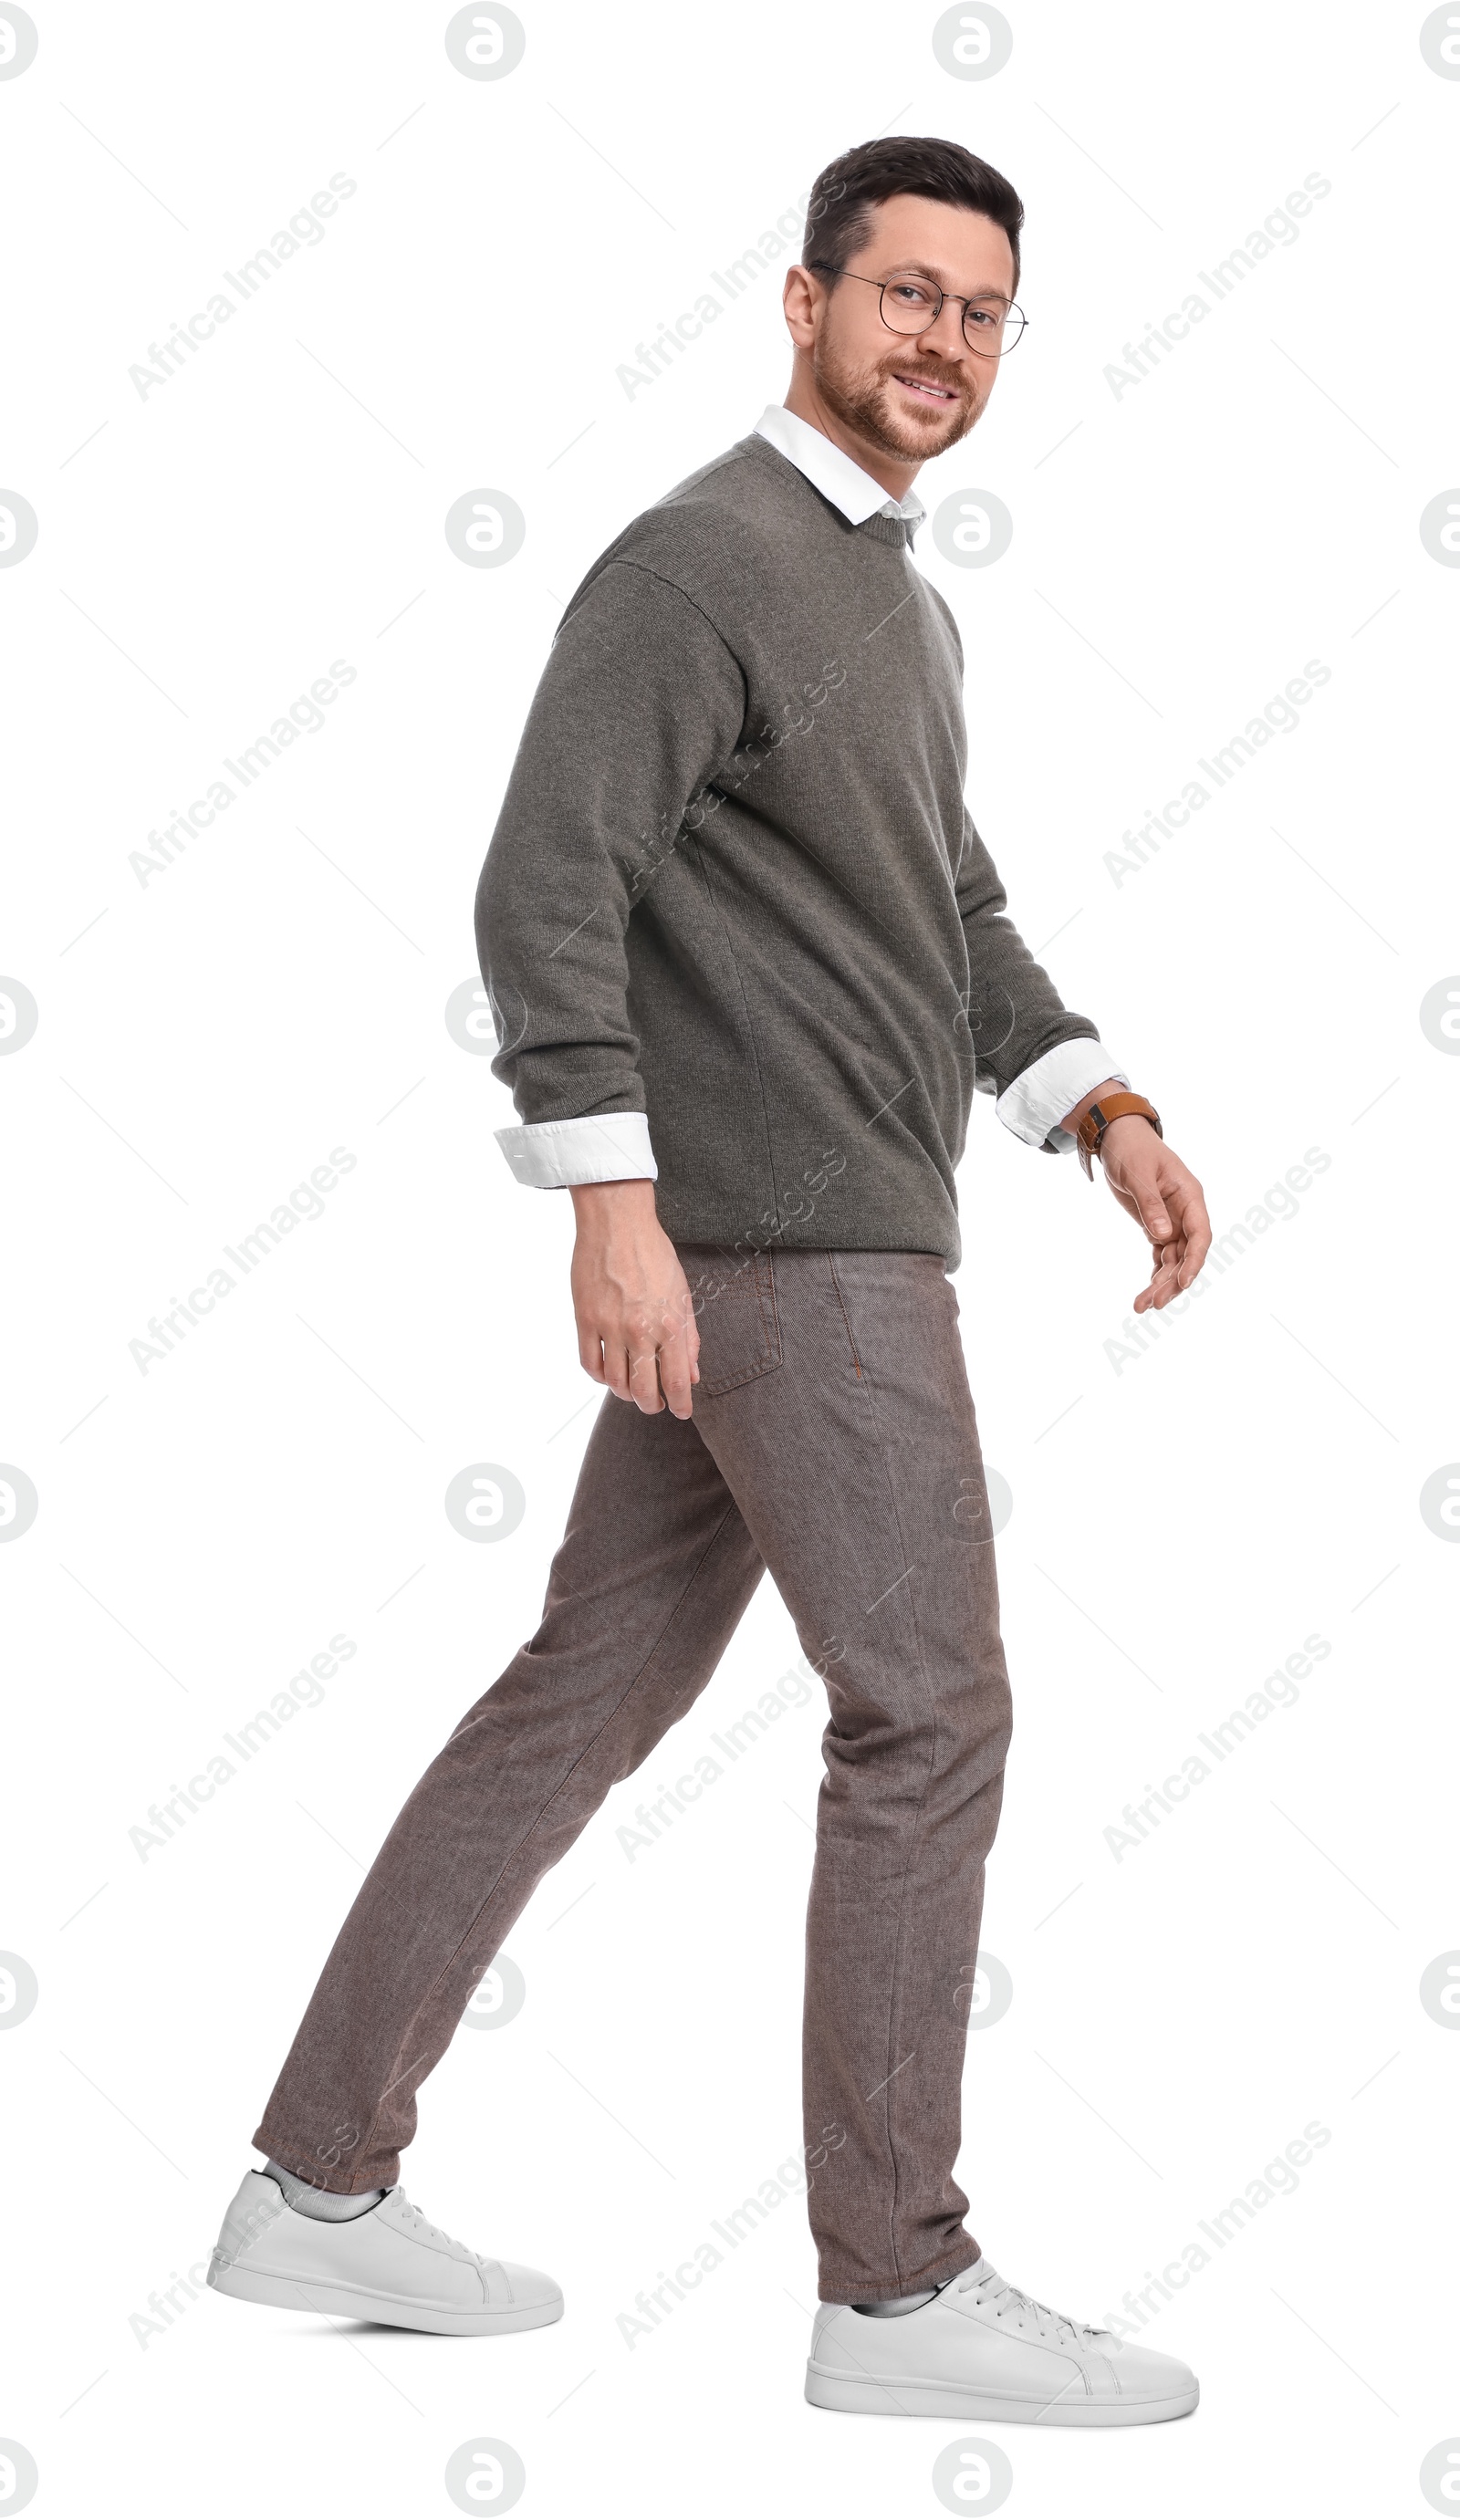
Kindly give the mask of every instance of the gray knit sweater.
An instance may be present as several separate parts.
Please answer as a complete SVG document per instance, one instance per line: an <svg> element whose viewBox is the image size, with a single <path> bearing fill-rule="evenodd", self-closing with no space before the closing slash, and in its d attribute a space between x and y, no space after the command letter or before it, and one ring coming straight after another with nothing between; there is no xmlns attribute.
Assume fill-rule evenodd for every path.
<svg viewBox="0 0 1460 2520"><path fill-rule="evenodd" d="M661 1222L677 1241L934 1251L954 1267L961 1256L954 1181L975 1090L997 1094L1061 1042L1100 1039L1093 1022L1069 1011L1006 915L1006 893L962 799L966 758L960 637L948 607L911 562L907 523L880 514L854 526L762 437L748 435L625 526L590 569L568 606L532 704L478 888L476 932L500 1044L494 1063L526 1124L650 1111Z"/></svg>

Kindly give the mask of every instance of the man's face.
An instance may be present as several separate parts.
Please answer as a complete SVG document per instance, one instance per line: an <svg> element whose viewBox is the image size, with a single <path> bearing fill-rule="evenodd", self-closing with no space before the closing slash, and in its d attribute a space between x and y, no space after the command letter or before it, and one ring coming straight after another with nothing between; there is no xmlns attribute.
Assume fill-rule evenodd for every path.
<svg viewBox="0 0 1460 2520"><path fill-rule="evenodd" d="M871 236L848 257L845 276L814 275L833 292L824 306L810 359L817 388L831 410L883 453L905 462L923 463L950 448L971 430L987 402L1001 362L972 349L963 331L963 308L951 298L1013 297L1013 250L1004 230L985 215L914 196L897 194L874 209ZM878 289L866 285L912 274L949 292L934 327L918 335L898 335L884 324Z"/></svg>

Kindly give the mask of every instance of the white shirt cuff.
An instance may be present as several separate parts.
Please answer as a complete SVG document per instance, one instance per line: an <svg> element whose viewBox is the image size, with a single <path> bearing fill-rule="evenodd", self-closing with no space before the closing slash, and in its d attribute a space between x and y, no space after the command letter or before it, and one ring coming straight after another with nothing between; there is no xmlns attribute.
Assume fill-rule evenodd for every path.
<svg viewBox="0 0 1460 2520"><path fill-rule="evenodd" d="M1059 1125L1065 1115L1094 1088L1113 1078L1128 1088L1130 1078L1113 1062L1110 1050L1085 1036L1059 1045L1027 1067L994 1103L998 1118L1026 1143L1039 1148L1048 1140L1059 1153L1075 1147L1076 1138Z"/></svg>
<svg viewBox="0 0 1460 2520"><path fill-rule="evenodd" d="M658 1179L658 1168L652 1151L647 1115L639 1112L620 1112L503 1128L494 1133L516 1179L524 1185L550 1188L631 1179Z"/></svg>

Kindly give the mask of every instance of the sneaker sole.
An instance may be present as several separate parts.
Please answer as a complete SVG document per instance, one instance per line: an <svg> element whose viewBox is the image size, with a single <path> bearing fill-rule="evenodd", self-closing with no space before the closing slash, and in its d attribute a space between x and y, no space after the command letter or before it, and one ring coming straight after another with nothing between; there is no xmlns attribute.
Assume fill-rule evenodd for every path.
<svg viewBox="0 0 1460 2520"><path fill-rule="evenodd" d="M1188 2415L1197 2408L1200 2394L1198 2382L1167 2398L1150 2400L1065 2398L1044 2402L1011 2399L958 2384L864 2376L853 2379L809 2362L804 2393L807 2403L825 2409L864 2414L980 2420L1072 2428L1097 2428L1156 2423Z"/></svg>
<svg viewBox="0 0 1460 2520"><path fill-rule="evenodd" d="M537 2328L556 2322L564 2315L563 2295L546 2303L496 2310L454 2311L336 2282L320 2282L229 2267L220 2270L210 2265L205 2279L214 2290L240 2300L294 2310L369 2321L434 2334L464 2336L502 2334Z"/></svg>

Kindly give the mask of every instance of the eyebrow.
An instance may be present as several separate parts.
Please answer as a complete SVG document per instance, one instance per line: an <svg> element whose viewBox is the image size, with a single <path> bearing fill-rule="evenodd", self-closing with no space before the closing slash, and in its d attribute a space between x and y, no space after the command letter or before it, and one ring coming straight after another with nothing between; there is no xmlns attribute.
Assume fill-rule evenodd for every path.
<svg viewBox="0 0 1460 2520"><path fill-rule="evenodd" d="M888 283L901 276L922 277L930 280L946 293L957 294L962 292L949 292L941 271L936 267L924 262L910 260L897 263L892 270L884 276ZM994 289L971 292L973 300L993 299L1007 306L1013 303L1012 299Z"/></svg>

